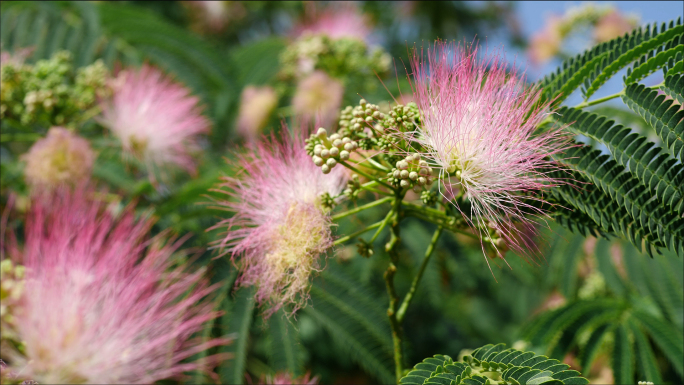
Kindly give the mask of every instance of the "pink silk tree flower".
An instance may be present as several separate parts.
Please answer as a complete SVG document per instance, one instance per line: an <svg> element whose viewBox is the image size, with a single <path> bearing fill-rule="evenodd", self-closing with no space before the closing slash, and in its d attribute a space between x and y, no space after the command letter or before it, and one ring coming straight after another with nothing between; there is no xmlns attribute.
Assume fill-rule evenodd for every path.
<svg viewBox="0 0 684 385"><path fill-rule="evenodd" d="M89 178L91 174L91 170L96 156L87 140L78 136L70 130L60 127L51 127L46 137L35 142L26 154L21 157L26 163L24 173L27 184L35 190L49 190L65 184L75 185Z"/></svg>
<svg viewBox="0 0 684 385"><path fill-rule="evenodd" d="M334 122L338 115L344 92L344 87L341 82L331 77L323 71L318 70L312 73L300 81L298 85L292 100L292 105L295 113L299 115L304 121L316 121L317 125L324 126L329 126Z"/></svg>
<svg viewBox="0 0 684 385"><path fill-rule="evenodd" d="M311 160L304 147L304 140L297 134L294 139L288 138L288 131L285 126L281 144L273 137L268 141L255 145L238 160L243 171L239 178L223 177L223 182L216 191L226 194L232 199L218 202L222 208L235 213L232 217L221 222L215 227L227 227L226 236L218 242L220 248L230 254L242 272L237 284L244 286L257 286L256 299L260 305L267 305L264 315L268 317L285 305L292 305L292 314L308 301L309 279L312 273L321 269L320 256L332 246L331 222L328 212L320 198L326 192L332 197L337 196L345 187L347 176L340 166L326 175Z"/></svg>
<svg viewBox="0 0 684 385"><path fill-rule="evenodd" d="M271 87L266 86L262 87L246 86L242 93L237 125L237 131L246 141L251 142L258 140L262 130L266 124L270 115L278 104L278 98L275 90Z"/></svg>
<svg viewBox="0 0 684 385"><path fill-rule="evenodd" d="M404 133L408 140L424 147L424 159L439 172L443 196L451 202L463 197L470 202L470 213L462 213L467 222L486 240L502 239L507 247L525 253L525 248L534 248L530 233L535 234L533 217L543 216L543 211L529 204L526 200L543 201L539 191L563 182L550 177L549 172L560 168L549 157L569 147L570 137L561 133L559 128L535 134L536 127L550 114L549 103L539 105L540 89L527 89L516 71L506 72L504 61L496 55L483 55L482 59L477 59L477 49L466 48L438 41L429 51L426 58L416 52L412 59L414 99L422 115L416 132Z"/></svg>
<svg viewBox="0 0 684 385"><path fill-rule="evenodd" d="M196 169L192 154L200 150L196 140L198 134L207 133L210 128L210 121L201 114L202 108L198 97L192 96L189 89L166 76L159 69L146 65L138 70L123 70L112 83L113 96L101 102L103 113L100 120L102 124L109 128L120 140L126 152L144 160L153 179L153 167L168 164L174 164L193 174Z"/></svg>
<svg viewBox="0 0 684 385"><path fill-rule="evenodd" d="M228 343L226 339L202 340L191 336L203 329L204 324L218 315L208 297L217 286L207 286L202 269L189 273L187 266L171 258L179 243L169 245L160 237L146 239L152 224L152 220L136 220L133 210L126 210L116 219L109 213L104 202L97 201L97 193L87 188L79 188L74 191L63 189L34 201L28 214L24 250L12 257L25 266L22 295L13 315L13 328L23 345L23 352L3 350L3 358L8 361L13 372L22 378L44 384L81 383L95 384L152 383L158 380L182 375L186 371L203 369L216 362L220 356L212 356L206 363L188 362L188 358L206 349Z"/></svg>
<svg viewBox="0 0 684 385"><path fill-rule="evenodd" d="M527 54L534 65L541 65L547 62L560 52L561 45L563 38L561 33L562 23L563 23L562 18L554 15L551 15L546 21L544 28L533 35L531 39Z"/></svg>
<svg viewBox="0 0 684 385"><path fill-rule="evenodd" d="M297 37L306 34L321 34L326 35L332 39L347 38L354 38L363 41L367 41L372 29L368 17L360 12L355 4L351 2L339 2L330 6L319 14L314 16L310 22L303 22L293 29L293 35Z"/></svg>

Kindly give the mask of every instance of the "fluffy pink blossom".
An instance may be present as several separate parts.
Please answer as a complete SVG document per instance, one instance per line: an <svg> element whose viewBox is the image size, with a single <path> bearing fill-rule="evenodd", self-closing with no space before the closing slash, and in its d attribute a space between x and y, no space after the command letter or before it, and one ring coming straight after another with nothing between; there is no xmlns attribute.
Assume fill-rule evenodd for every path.
<svg viewBox="0 0 684 385"><path fill-rule="evenodd" d="M242 91L241 101L237 124L237 131L246 141L256 141L260 135L261 131L266 124L269 117L278 103L278 98L275 90L271 87L266 86L262 87L248 86Z"/></svg>
<svg viewBox="0 0 684 385"><path fill-rule="evenodd" d="M251 150L240 158L240 165L243 170L239 178L224 177L219 191L234 199L218 203L234 213L233 217L222 222L216 226L229 228L226 235L219 243L220 247L231 254L242 272L237 284L257 286L256 299L259 303L269 305L264 315L269 316L285 305L293 304L293 312L307 303L310 274L321 269L320 256L332 246L331 223L328 211L323 205L320 198L322 194L327 193L334 197L342 191L346 182L346 173L339 167L325 176L307 154L301 136L290 139L284 126L283 144L278 144L275 139L253 146Z"/></svg>
<svg viewBox="0 0 684 385"><path fill-rule="evenodd" d="M414 99L423 115L418 130L404 135L411 141L424 147L426 160L439 171L443 195L452 201L462 196L470 202L471 210L463 216L485 238L502 238L507 246L520 251L525 251L521 246L532 247L531 233L535 232L531 216L544 213L524 201L528 199L542 201L539 190L562 182L549 177L548 172L559 168L548 156L558 153L568 146L569 138L556 129L536 134L535 129L549 113L548 104L538 105L540 94L539 89L527 89L517 72L506 72L504 61L495 55L484 55L483 59L477 59L477 48L462 49L454 44L439 42L428 51L427 58L417 53L412 59Z"/></svg>
<svg viewBox="0 0 684 385"><path fill-rule="evenodd" d="M315 119L318 125L325 126L329 126L334 122L338 115L344 92L344 87L341 82L331 77L323 71L315 71L300 81L298 85L292 100L292 104L294 111L306 121L312 121Z"/></svg>
<svg viewBox="0 0 684 385"><path fill-rule="evenodd" d="M26 182L35 189L49 189L57 187L63 184L77 184L89 178L95 158L95 154L91 148L87 140L62 127L52 127L48 132L46 137L35 142L26 154L21 158L27 162L24 171Z"/></svg>
<svg viewBox="0 0 684 385"><path fill-rule="evenodd" d="M307 33L314 34L323 34L328 36L333 39L346 38L353 38L364 41L367 41L372 29L368 17L360 12L355 4L351 2L340 2L332 5L317 15L314 15L313 20L309 22L303 22L293 29L293 35L297 37Z"/></svg>
<svg viewBox="0 0 684 385"><path fill-rule="evenodd" d="M191 336L201 330L205 322L217 316L212 303L206 298L216 287L208 287L203 277L204 270L189 272L183 264L177 264L171 257L178 245L169 245L160 238L146 239L152 224L150 220L136 220L134 210L127 210L116 219L106 210L104 202L97 202L95 192L81 188L72 193L62 189L49 199L33 201L26 223L25 246L21 255L14 257L25 266L24 286L18 307L14 313L14 328L25 349L21 353L3 350L4 358L11 362L11 368L19 377L45 384L74 383L134 383L147 384L191 370L203 369L203 364L183 361L208 348L229 342L221 339L204 342Z"/></svg>
<svg viewBox="0 0 684 385"><path fill-rule="evenodd" d="M159 69L146 65L138 70L126 70L121 72L113 82L113 97L102 102L103 114L101 120L120 140L126 151L144 160L152 172L154 166L159 166L170 163L175 164L192 173L196 170L192 153L200 150L196 142L196 135L210 131L210 122L201 114L200 99L191 95L189 89L166 76Z"/></svg>

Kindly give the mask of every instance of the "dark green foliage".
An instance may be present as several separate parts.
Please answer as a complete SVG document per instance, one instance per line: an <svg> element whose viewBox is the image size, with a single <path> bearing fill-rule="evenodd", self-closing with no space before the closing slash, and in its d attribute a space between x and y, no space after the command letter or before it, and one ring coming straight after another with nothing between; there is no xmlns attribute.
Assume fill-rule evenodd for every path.
<svg viewBox="0 0 684 385"><path fill-rule="evenodd" d="M235 338L234 342L230 345L222 349L222 351L234 355L231 359L223 363L220 368L219 373L222 383L241 384L245 383L245 368L248 352L250 336L250 328L255 309L254 290L250 288L238 290L235 294L235 300L226 299L224 308L226 313L221 317L221 325L226 334Z"/></svg>
<svg viewBox="0 0 684 385"><path fill-rule="evenodd" d="M539 83L543 89L545 99L554 99L558 105L582 84L586 84L585 98L591 96L600 86L620 69L642 56L682 34L681 18L675 23L671 21L668 27L664 23L659 30L657 24L637 29L629 34L601 44L574 57L567 60L558 68L556 72L547 76Z"/></svg>
<svg viewBox="0 0 684 385"><path fill-rule="evenodd" d="M473 351L472 354L464 356L462 362L455 362L451 357L444 355L436 355L419 363L405 376L401 380L400 384L490 384L493 379L501 384L587 384L588 382L579 372L569 369L569 365L564 364L557 360L530 352L525 352L510 348L506 349L505 344L486 345Z"/></svg>
<svg viewBox="0 0 684 385"><path fill-rule="evenodd" d="M684 76L681 74L677 74L665 77L664 85L662 89L666 94L676 100L681 104L684 103Z"/></svg>
<svg viewBox="0 0 684 385"><path fill-rule="evenodd" d="M680 161L684 158L684 110L671 99L666 101L666 95L658 95L658 91L646 87L640 84L630 84L625 90L625 94L622 98L626 105L645 119L653 128L662 141L664 146ZM684 48L684 46L680 46L680 50Z"/></svg>
<svg viewBox="0 0 684 385"><path fill-rule="evenodd" d="M659 256L652 260L636 254L634 248L623 246L618 260L608 241L598 240L594 254L598 269L594 274L599 274L603 283L585 283L580 292L580 298L552 311L539 316L524 329L523 335L535 347L543 347L552 358L562 359L569 352L578 350L582 372L588 376L592 364L600 354L610 358L616 383L632 383L636 381L649 381L657 383L662 381L661 369L667 361L680 377L684 359L684 341L682 337L682 283L673 276L673 269L681 269L681 261L673 260L671 256Z"/></svg>
<svg viewBox="0 0 684 385"><path fill-rule="evenodd" d="M648 27L634 31L628 39L622 38L615 39L616 47L612 50L608 51L591 73L583 82L584 86L583 93L585 100L592 96L606 81L620 70L635 60L653 50L659 49L662 45L667 43L672 40L679 41L684 30L679 18L675 27L671 22L669 29L664 22L659 31L655 23L650 31Z"/></svg>

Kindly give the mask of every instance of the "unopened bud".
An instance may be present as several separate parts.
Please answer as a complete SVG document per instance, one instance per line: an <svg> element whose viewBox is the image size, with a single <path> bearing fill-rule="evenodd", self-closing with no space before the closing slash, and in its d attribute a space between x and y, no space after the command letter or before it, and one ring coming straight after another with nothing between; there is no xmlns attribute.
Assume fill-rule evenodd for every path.
<svg viewBox="0 0 684 385"><path fill-rule="evenodd" d="M417 183L422 186L426 184L427 181L425 177L420 177L417 179Z"/></svg>
<svg viewBox="0 0 684 385"><path fill-rule="evenodd" d="M418 173L414 171L410 172L408 176L410 179L415 181L418 177Z"/></svg>
<svg viewBox="0 0 684 385"><path fill-rule="evenodd" d="M321 155L322 148L320 146L316 146L314 149L314 155L319 156Z"/></svg>
<svg viewBox="0 0 684 385"><path fill-rule="evenodd" d="M345 137L342 139L342 143L345 144L352 142L350 141L352 140L348 137Z"/></svg>
<svg viewBox="0 0 684 385"><path fill-rule="evenodd" d="M330 154L329 150L325 149L321 151L321 155L320 155L323 159L327 159L330 155Z"/></svg>
<svg viewBox="0 0 684 385"><path fill-rule="evenodd" d="M336 134L332 134L329 138L329 140L333 141L336 140L340 139L342 137L339 134L335 133Z"/></svg>
<svg viewBox="0 0 684 385"><path fill-rule="evenodd" d="M420 192L422 188L420 186L416 185L413 187L413 191L416 193L419 193Z"/></svg>
<svg viewBox="0 0 684 385"><path fill-rule="evenodd" d="M322 128L319 128L317 132L317 136L322 139L323 137L324 139L327 135L327 131L326 129L321 127Z"/></svg>
<svg viewBox="0 0 684 385"><path fill-rule="evenodd" d="M317 156L314 156L313 159L314 164L319 167L323 165L324 164L324 160L321 158Z"/></svg>
<svg viewBox="0 0 684 385"><path fill-rule="evenodd" d="M344 150L342 150L339 155L340 159L344 161L344 160L348 160L350 155L348 151Z"/></svg>
<svg viewBox="0 0 684 385"><path fill-rule="evenodd" d="M408 168L408 164L407 162L402 160L402 161L397 162L396 165L397 168L404 170Z"/></svg>
<svg viewBox="0 0 684 385"><path fill-rule="evenodd" d="M342 140L338 139L334 139L336 140L333 140L333 146L337 147L338 148L342 147L343 145L343 144Z"/></svg>
<svg viewBox="0 0 684 385"><path fill-rule="evenodd" d="M339 150L337 147L332 147L329 151L330 156L334 157L338 156L340 151Z"/></svg>
<svg viewBox="0 0 684 385"><path fill-rule="evenodd" d="M324 165L321 166L321 169L324 174L326 174L330 173L331 169L330 167L324 164Z"/></svg>
<svg viewBox="0 0 684 385"><path fill-rule="evenodd" d="M354 147L351 142L349 143L347 143L344 145L344 149L347 151L353 151L354 149Z"/></svg>
<svg viewBox="0 0 684 385"><path fill-rule="evenodd" d="M405 170L402 170L400 173L400 177L403 179L405 179L409 177L409 171Z"/></svg>
<svg viewBox="0 0 684 385"><path fill-rule="evenodd" d="M399 170L395 170L393 173L393 177L397 179L400 179L401 171Z"/></svg>
<svg viewBox="0 0 684 385"><path fill-rule="evenodd" d="M422 175L426 175L428 174L428 170L424 168L422 168L419 170L419 174Z"/></svg>
<svg viewBox="0 0 684 385"><path fill-rule="evenodd" d="M403 188L408 188L410 185L410 183L406 180L401 180L400 185Z"/></svg>
<svg viewBox="0 0 684 385"><path fill-rule="evenodd" d="M332 169L333 168L336 166L337 162L334 158L331 158L327 160L326 165Z"/></svg>

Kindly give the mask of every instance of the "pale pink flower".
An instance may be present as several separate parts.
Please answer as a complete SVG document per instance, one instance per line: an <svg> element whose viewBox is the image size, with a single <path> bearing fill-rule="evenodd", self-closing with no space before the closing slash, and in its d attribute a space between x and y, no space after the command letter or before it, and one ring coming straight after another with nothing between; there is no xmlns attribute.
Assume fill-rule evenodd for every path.
<svg viewBox="0 0 684 385"><path fill-rule="evenodd" d="M344 87L341 82L331 77L323 71L315 71L300 81L298 85L294 96L292 100L292 105L295 113L299 115L306 121L312 121L315 119L320 126L328 126L334 122L337 117L342 101L344 91Z"/></svg>
<svg viewBox="0 0 684 385"><path fill-rule="evenodd" d="M546 20L544 28L533 35L527 52L533 64L537 65L541 65L547 62L559 53L563 37L561 32L562 24L562 18L553 15Z"/></svg>
<svg viewBox="0 0 684 385"><path fill-rule="evenodd" d="M151 172L153 167L170 163L178 165L191 173L195 173L195 164L192 153L200 151L196 141L198 134L207 133L210 128L210 122L201 113L202 108L198 97L192 96L189 89L166 76L159 69L146 65L138 70L126 70L121 72L113 82L113 96L101 103L103 112L101 122L106 126L118 137L127 153L132 154L144 160Z"/></svg>
<svg viewBox="0 0 684 385"><path fill-rule="evenodd" d="M33 47L28 47L24 48L18 49L13 53L5 51L0 51L0 66L5 65L21 66L25 62L26 58L31 56L35 48Z"/></svg>
<svg viewBox="0 0 684 385"><path fill-rule="evenodd" d="M234 213L232 217L221 222L216 227L227 227L228 231L219 244L223 250L230 253L242 272L237 284L245 286L256 285L256 301L269 306L264 315L269 316L285 305L293 304L292 312L305 305L308 299L309 279L312 273L321 269L320 257L332 246L331 221L327 210L321 201L321 195L326 193L335 198L344 188L347 178L342 166L335 168L328 175L323 174L305 151L303 139L297 134L293 140L288 137L288 129L284 127L283 144L276 143L275 139L253 146L249 152L240 158L240 165L243 170L239 178L225 177L218 191L229 195L232 199L218 203Z"/></svg>
<svg viewBox="0 0 684 385"><path fill-rule="evenodd" d="M241 101L237 124L237 131L246 141L256 141L274 109L277 105L278 99L276 92L272 87L265 86L263 87L247 86L242 92Z"/></svg>
<svg viewBox="0 0 684 385"><path fill-rule="evenodd" d="M346 38L354 38L363 41L367 41L372 29L370 22L367 16L361 13L353 2L340 2L335 3L324 10L319 14L314 16L312 21L301 23L293 29L293 36L298 37L304 34L323 34L333 39Z"/></svg>
<svg viewBox="0 0 684 385"><path fill-rule="evenodd" d="M64 184L75 185L89 178L95 158L95 154L86 139L80 137L71 131L61 127L52 127L48 132L46 137L36 141L22 159L26 161L24 172L26 181L34 190L51 189Z"/></svg>
<svg viewBox="0 0 684 385"><path fill-rule="evenodd" d="M594 35L595 40L599 43L609 41L615 38L619 37L632 30L637 27L637 20L633 18L628 18L622 15L618 10L614 9L599 19L595 26Z"/></svg>
<svg viewBox="0 0 684 385"><path fill-rule="evenodd" d="M561 183L546 174L559 167L548 158L567 147L569 138L561 134L559 128L534 135L535 129L549 113L548 103L538 106L540 89L526 89L522 80L515 71L507 72L503 60L495 55L484 55L484 59L477 59L477 49L459 47L453 44L438 42L433 48L428 50L427 59L416 53L412 59L414 97L422 115L418 130L405 134L410 141L423 146L426 160L438 170L444 196L451 201L461 196L470 201L470 213L463 213L467 221L485 238L502 238L508 246L519 251L524 247L534 247L529 233L534 233L534 226L530 216L541 215L542 211L525 202L526 198L541 201L538 190Z"/></svg>
<svg viewBox="0 0 684 385"><path fill-rule="evenodd" d="M72 193L63 188L49 198L37 199L33 202L26 223L25 248L16 259L24 264L24 285L19 305L14 314L14 328L24 347L22 352L3 351L18 376L45 384L74 383L134 383L147 384L191 370L206 369L204 364L183 361L206 349L228 343L222 339L203 341L191 337L202 329L204 323L218 316L207 297L216 287L208 287L202 275L205 271L188 272L183 263L177 265L172 256L178 244L168 244L161 238L146 239L153 222L149 220L136 220L134 210L127 210L116 219L105 209L106 203L96 201L97 193L80 187ZM218 357L214 355L209 361L215 362Z"/></svg>
<svg viewBox="0 0 684 385"><path fill-rule="evenodd" d="M319 379L317 376L311 377L310 373L306 373L303 377L295 377L291 374L287 372L281 372L271 376L266 376L265 381L260 382L270 385L314 385L318 384Z"/></svg>

